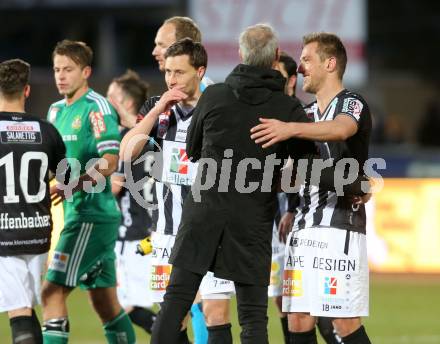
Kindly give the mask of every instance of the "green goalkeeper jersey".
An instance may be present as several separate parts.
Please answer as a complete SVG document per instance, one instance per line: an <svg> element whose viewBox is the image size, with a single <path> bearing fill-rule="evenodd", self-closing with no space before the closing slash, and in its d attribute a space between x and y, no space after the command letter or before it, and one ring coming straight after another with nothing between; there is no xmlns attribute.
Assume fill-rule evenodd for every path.
<svg viewBox="0 0 440 344"><path fill-rule="evenodd" d="M118 154L120 142L117 115L110 103L102 96L89 88L84 95L73 103L69 105L63 100L56 102L49 107L48 120L53 123L61 135L66 147L66 155L72 168L71 179L77 177L93 165L93 159L97 159L106 154ZM83 190L76 193L69 199L64 202L64 219L65 223L72 221L111 222L120 220L120 212L111 190L110 178L102 178L94 187L90 187L87 191Z"/></svg>

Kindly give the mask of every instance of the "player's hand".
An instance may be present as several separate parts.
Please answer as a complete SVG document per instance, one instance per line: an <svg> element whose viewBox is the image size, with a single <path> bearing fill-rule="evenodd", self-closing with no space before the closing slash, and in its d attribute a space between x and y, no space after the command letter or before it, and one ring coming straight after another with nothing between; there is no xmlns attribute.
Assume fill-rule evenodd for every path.
<svg viewBox="0 0 440 344"><path fill-rule="evenodd" d="M261 124L251 128L251 138L257 144L263 143L262 147L266 148L278 142L286 140L290 138L291 136L288 123L284 122L275 119L271 119L259 118Z"/></svg>
<svg viewBox="0 0 440 344"><path fill-rule="evenodd" d="M287 237L290 232L292 228L294 216L294 213L290 212L286 212L281 218L278 227L279 240L284 243L286 243Z"/></svg>
<svg viewBox="0 0 440 344"><path fill-rule="evenodd" d="M66 199L66 196L63 189L59 188L60 183L59 185L58 183L51 186L50 189L51 200L53 205L57 205Z"/></svg>
<svg viewBox="0 0 440 344"><path fill-rule="evenodd" d="M164 93L156 104L155 107L159 113L165 113L170 110L172 106L185 99L188 97L180 88L176 87L174 87Z"/></svg>

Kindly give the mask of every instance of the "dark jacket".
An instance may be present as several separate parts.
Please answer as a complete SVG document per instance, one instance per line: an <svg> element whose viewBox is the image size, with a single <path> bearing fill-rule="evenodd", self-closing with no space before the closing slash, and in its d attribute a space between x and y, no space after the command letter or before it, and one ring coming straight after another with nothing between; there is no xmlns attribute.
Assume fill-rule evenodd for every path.
<svg viewBox="0 0 440 344"><path fill-rule="evenodd" d="M276 144L266 149L262 148L250 139L250 129L259 123L259 117L274 118L287 122L308 120L298 100L283 94L285 80L278 71L245 65L238 65L223 83L212 85L207 88L200 99L194 113L187 138L187 156L194 161L199 160L198 180L201 176L203 184L209 178L214 179L213 186L208 190L200 191L201 201L197 202L194 197L195 185L184 203L181 222L170 261L177 266L202 274L209 270L214 272L215 276L243 283L259 285L268 285L270 272L272 231L276 209L276 184L280 174L281 162L275 166L272 173L270 167L263 174L266 158L270 155L276 153L276 159L285 159L289 155L296 159L315 151L314 143L308 141L292 140ZM207 158L213 159L217 166L208 172L207 165L203 161ZM259 187L255 190L242 190L251 183L258 183ZM253 159L252 167L248 164L249 158ZM262 184L268 186L262 192ZM238 167L248 166L244 171ZM243 172L237 174L237 169Z"/></svg>

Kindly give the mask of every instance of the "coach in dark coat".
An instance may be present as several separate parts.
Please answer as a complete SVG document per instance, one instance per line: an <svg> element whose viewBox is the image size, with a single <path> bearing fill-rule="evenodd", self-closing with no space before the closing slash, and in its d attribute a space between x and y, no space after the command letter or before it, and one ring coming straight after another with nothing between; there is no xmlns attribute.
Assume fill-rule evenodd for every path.
<svg viewBox="0 0 440 344"><path fill-rule="evenodd" d="M277 70L241 64L234 69L225 82L208 87L200 99L193 116L187 139L187 156L194 161L200 160L199 174L191 194L186 198L183 209L181 222L171 258L173 265L201 274L209 270L214 272L215 276L247 284L267 286L269 281L271 262L271 241L276 205L276 188L280 173L281 163L287 158L288 152L295 160L315 149L312 141L300 141L276 144L267 149L263 149L251 140L249 134L251 128L259 123L258 119L263 113L267 117L280 119L287 122L298 122L307 120L298 100L284 95L285 80ZM207 190L198 191L197 184L206 184L205 177L207 170L206 158L213 159L217 168L210 176L215 180L214 185ZM279 160L278 165L271 169L264 165L267 158L274 153ZM244 164L243 159L254 159L254 167ZM242 190L254 182L257 190ZM228 161L231 166L231 172L224 171ZM222 180L228 179L227 185L223 185Z"/></svg>

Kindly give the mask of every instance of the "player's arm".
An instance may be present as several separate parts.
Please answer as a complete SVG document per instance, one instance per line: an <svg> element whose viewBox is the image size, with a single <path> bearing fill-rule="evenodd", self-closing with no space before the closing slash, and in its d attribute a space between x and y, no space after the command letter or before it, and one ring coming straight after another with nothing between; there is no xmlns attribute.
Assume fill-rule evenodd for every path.
<svg viewBox="0 0 440 344"><path fill-rule="evenodd" d="M71 180L68 184L62 186L58 183L50 187L51 198L55 205L59 203L69 197L73 194L81 190L85 190L85 183L90 183L95 186L103 177L107 177L111 175L117 168L118 164L118 154L110 154L106 153L92 166L83 174L76 179Z"/></svg>
<svg viewBox="0 0 440 344"><path fill-rule="evenodd" d="M149 136L161 113L166 113L174 105L188 96L177 88L173 88L164 93L156 103L146 115L136 126L129 130L122 140L121 143L121 147L120 156L122 161L130 161L136 158L141 152L150 137Z"/></svg>
<svg viewBox="0 0 440 344"><path fill-rule="evenodd" d="M343 141L356 134L358 127L357 123L351 117L344 114L339 114L334 120L311 123L302 123L292 122L288 123L273 119L260 118L261 123L251 129L251 138L258 144L263 143L262 147L266 148L278 142L286 140L290 138L297 138L318 141Z"/></svg>

